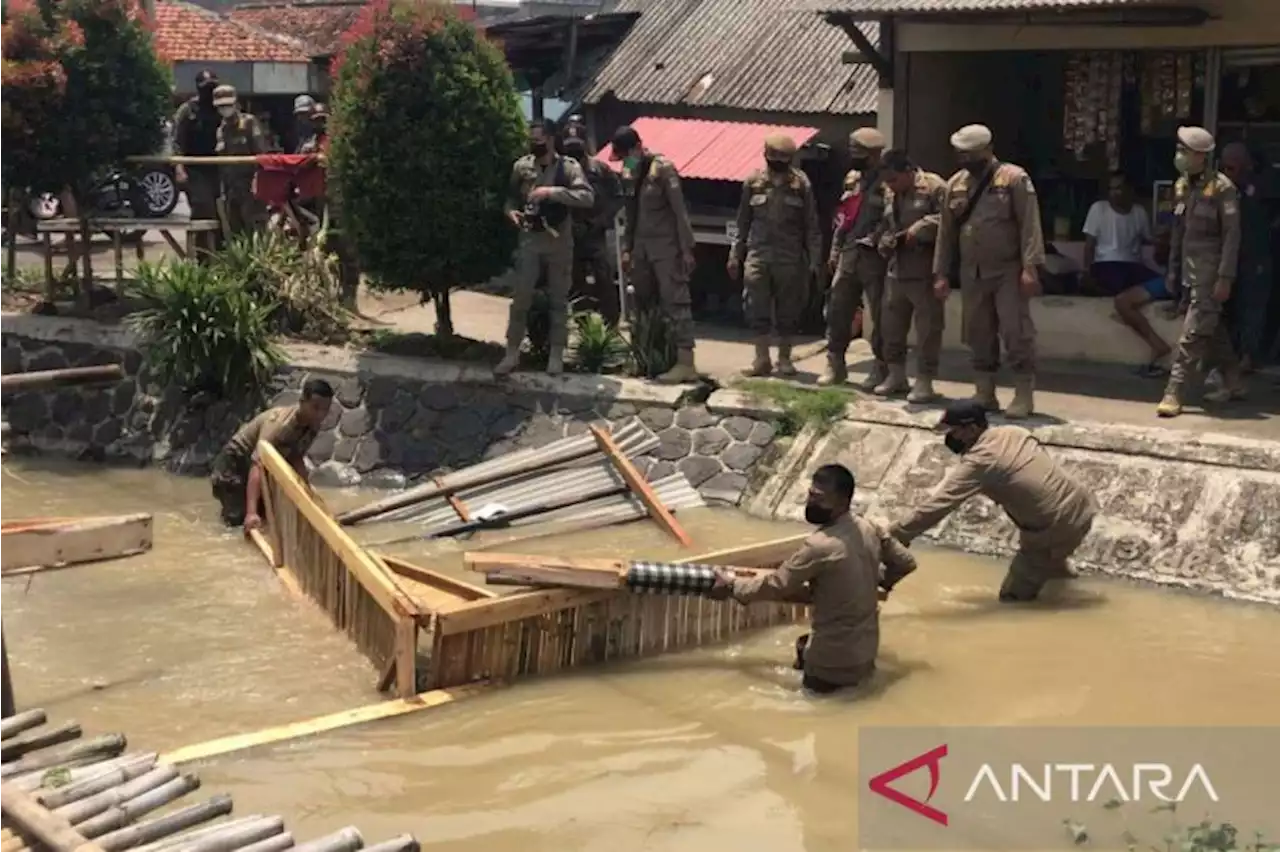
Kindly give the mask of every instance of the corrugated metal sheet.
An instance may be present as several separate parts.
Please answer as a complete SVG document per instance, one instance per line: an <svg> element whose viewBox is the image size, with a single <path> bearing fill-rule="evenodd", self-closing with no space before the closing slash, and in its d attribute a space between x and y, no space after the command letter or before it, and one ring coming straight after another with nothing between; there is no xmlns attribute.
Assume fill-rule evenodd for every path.
<svg viewBox="0 0 1280 852"><path fill-rule="evenodd" d="M642 16L587 89L585 102L596 103L610 93L624 102L721 107L774 112L860 114L876 111L877 75L869 65L844 65L841 55L854 47L842 30L825 22L814 7L803 7L780 0L621 0L614 12L639 11ZM876 24L866 24L863 29L874 42L879 38ZM824 8L841 9L854 0L831 0Z"/></svg>
<svg viewBox="0 0 1280 852"><path fill-rule="evenodd" d="M942 13L963 12L998 12L1074 10L1151 5L1162 0L839 0L835 2L828 0L786 0L789 6L829 11L833 10L887 14Z"/></svg>
<svg viewBox="0 0 1280 852"><path fill-rule="evenodd" d="M782 133L791 136L798 146L804 145L818 133L817 128L700 120L642 117L631 124L649 151L662 154L673 162L682 177L711 180L742 181L761 166L764 140L769 134ZM611 147L606 145L598 156L618 171L622 165L610 160Z"/></svg>

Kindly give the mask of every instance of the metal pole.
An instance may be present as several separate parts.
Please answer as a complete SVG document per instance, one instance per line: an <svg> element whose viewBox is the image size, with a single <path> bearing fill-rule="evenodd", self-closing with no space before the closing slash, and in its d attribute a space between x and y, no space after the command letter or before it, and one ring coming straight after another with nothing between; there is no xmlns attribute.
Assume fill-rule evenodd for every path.
<svg viewBox="0 0 1280 852"><path fill-rule="evenodd" d="M13 691L7 654L7 647L4 642L2 630L0 630L0 656L2 656L2 674L3 684L2 707L0 707L0 718L8 718L16 714L15 700Z"/></svg>

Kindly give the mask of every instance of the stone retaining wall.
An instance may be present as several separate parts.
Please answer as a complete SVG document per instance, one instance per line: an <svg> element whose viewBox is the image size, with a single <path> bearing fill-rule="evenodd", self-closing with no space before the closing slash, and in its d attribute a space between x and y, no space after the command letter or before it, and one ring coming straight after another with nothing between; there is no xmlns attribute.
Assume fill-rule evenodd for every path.
<svg viewBox="0 0 1280 852"><path fill-rule="evenodd" d="M302 382L315 375L334 384L337 402L309 455L318 483L401 487L411 478L443 469L456 469L517 448L536 447L585 430L591 422L619 425L636 417L658 436L661 444L638 465L653 480L679 469L709 500L737 504L750 478L776 441L771 414L749 403L739 408L688 402L688 388L661 387L646 382L597 376L516 374L498 382L487 368L440 363L325 347L290 344L291 365L278 375L274 404L296 400ZM84 321L23 315L4 316L3 369L5 373L120 362L128 377L112 387L17 393L6 399L5 417L11 428L10 446L88 458L160 464L179 473L202 473L233 430L254 412L218 403L190 406L178 389L158 386L126 329Z"/></svg>
<svg viewBox="0 0 1280 852"><path fill-rule="evenodd" d="M1256 441L1225 436L1092 424L1030 426L1058 460L1094 492L1102 509L1090 535L1076 556L1075 566L1087 571L1280 605L1280 442ZM839 462L856 472L858 510L886 521L904 515L939 483L955 459L932 429L938 419L935 411L914 412L907 406L875 401L850 405L846 419L827 434L801 433L778 463L768 484L744 502L744 509L764 517L800 521L809 477L820 464ZM1004 513L984 497L970 500L928 535L933 541L980 554L1007 558L1016 548L1019 533Z"/></svg>

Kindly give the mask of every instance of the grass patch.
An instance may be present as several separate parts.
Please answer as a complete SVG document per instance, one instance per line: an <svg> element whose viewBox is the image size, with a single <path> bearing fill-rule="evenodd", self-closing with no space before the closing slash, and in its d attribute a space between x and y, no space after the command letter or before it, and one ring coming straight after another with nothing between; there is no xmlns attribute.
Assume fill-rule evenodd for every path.
<svg viewBox="0 0 1280 852"><path fill-rule="evenodd" d="M447 337L416 332L406 333L385 329L353 331L352 342L356 347L398 356L474 362L496 365L504 355L504 347L495 343L480 341L458 335Z"/></svg>
<svg viewBox="0 0 1280 852"><path fill-rule="evenodd" d="M792 384L762 379L746 379L734 386L759 401L771 402L781 408L782 412L778 426L780 435L795 436L807 426L813 426L825 432L837 421L843 418L846 406L854 401L856 397L852 391L842 388L805 388Z"/></svg>

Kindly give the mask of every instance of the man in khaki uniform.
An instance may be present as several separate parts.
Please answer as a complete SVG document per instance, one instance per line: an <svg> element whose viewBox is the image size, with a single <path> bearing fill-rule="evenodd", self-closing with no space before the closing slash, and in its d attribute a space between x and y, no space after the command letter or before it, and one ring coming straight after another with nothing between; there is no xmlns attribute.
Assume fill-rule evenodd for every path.
<svg viewBox="0 0 1280 852"><path fill-rule="evenodd" d="M805 509L806 521L819 527L778 570L749 579L737 579L720 572L712 596L733 597L743 604L772 600L794 600L807 589L811 604L812 632L798 641L796 667L803 671L803 688L816 693L828 693L863 681L873 673L879 642L878 601L885 599L894 586L917 568L914 557L880 525L850 513L855 485L853 473L841 465L825 465L814 473Z"/></svg>
<svg viewBox="0 0 1280 852"><path fill-rule="evenodd" d="M749 325L755 335L755 358L746 375L764 377L774 370L770 358L770 330L775 321L778 338L778 375L794 376L797 372L792 362L792 338L799 332L801 317L808 301L809 283L820 271L822 244L815 197L807 174L792 165L798 148L790 137L778 133L765 139L765 170L758 170L745 180L737 215L737 233L730 250L727 272L731 280L737 280L741 269L744 285Z"/></svg>
<svg viewBox="0 0 1280 852"><path fill-rule="evenodd" d="M622 178L627 195L625 240L621 260L638 304L646 306L657 304L672 325L677 347L677 364L659 377L658 381L672 384L698 381L694 357L695 342L689 282L695 266L695 237L687 212L679 175L673 163L661 155L648 153L635 129L625 126L618 129L611 142L610 159L623 162Z"/></svg>
<svg viewBox="0 0 1280 852"><path fill-rule="evenodd" d="M1004 415L1011 419L1024 418L1034 413L1035 331L1030 312L1030 298L1039 292L1038 268L1045 261L1042 228L1035 188L1028 174L1020 167L995 160L991 130L981 125L969 125L952 134L951 141L962 167L948 182L935 249L933 268L936 292L945 297L953 286L962 285L963 337L971 348L976 390L976 398L989 412L1001 409L996 393L1001 340L1014 375L1015 397Z"/></svg>
<svg viewBox="0 0 1280 852"><path fill-rule="evenodd" d="M1222 388L1205 396L1210 402L1225 402L1243 395L1242 373L1223 318L1224 307L1230 298L1237 275L1241 229L1238 190L1227 177L1211 167L1209 160L1215 146L1214 137L1201 127L1180 127L1177 132L1176 166L1181 176L1175 184L1175 220L1172 230L1166 285L1170 292L1188 303L1182 334L1176 346L1168 383L1156 413L1162 417L1174 417L1182 413L1183 390L1190 370L1203 358L1220 367L1224 379Z"/></svg>
<svg viewBox="0 0 1280 852"><path fill-rule="evenodd" d="M540 275L545 271L550 307L550 348L547 373L562 373L564 352L568 336L568 300L572 282L574 240L570 209L590 209L594 203L594 194L578 161L558 154L554 144L555 127L543 121L530 125L530 152L514 162L505 209L507 217L520 231L513 295L509 311L505 356L495 368L495 375L507 375L518 365L520 349L526 335L528 314Z"/></svg>
<svg viewBox="0 0 1280 852"><path fill-rule="evenodd" d="M906 519L895 524L890 532L905 544L935 526L969 498L982 494L1001 506L1021 532L1020 544L999 592L1001 602L1024 602L1034 600L1048 580L1075 577L1067 562L1089 533L1098 506L1087 489L1067 474L1047 453L1029 431L1017 426L988 427L985 410L978 400L964 400L949 405L939 425L947 428L946 446L962 458L931 496Z"/></svg>
<svg viewBox="0 0 1280 852"><path fill-rule="evenodd" d="M307 478L305 457L329 411L333 396L333 389L325 380L311 379L304 384L299 403L269 409L259 414L237 431L214 460L211 475L212 492L221 505L221 517L227 526L244 526L246 532L261 526L261 473L257 453L259 443L266 441L277 450L305 482Z"/></svg>
<svg viewBox="0 0 1280 852"><path fill-rule="evenodd" d="M213 103L222 119L217 131L216 152L217 156L248 156L268 153L268 147L261 127L256 117L238 109L236 88L223 84L215 89ZM253 194L253 182L257 167L253 165L221 166L222 192L226 214L226 224L232 235L255 231L265 223L265 208Z"/></svg>
<svg viewBox="0 0 1280 852"><path fill-rule="evenodd" d="M888 194L879 166L886 139L875 128L860 128L850 135L850 152L853 169L845 175L842 194L835 216L833 239L827 266L833 277L827 310L828 344L828 367L818 384L844 384L847 380L846 354L851 338L854 315L865 299L866 305L863 328L869 316L871 331L870 340L875 362L861 388L871 391L886 378L888 371L884 359L881 322L886 261L879 251L879 241Z"/></svg>
<svg viewBox="0 0 1280 852"><path fill-rule="evenodd" d="M874 391L879 395L907 394L909 403L926 403L936 398L932 383L938 372L945 319L945 305L932 288L932 266L935 240L947 182L938 175L917 168L904 151L887 151L883 165L886 184L890 191L880 249L888 259L883 324L884 355L889 375ZM913 388L908 382L906 368L907 340L914 316L917 346L917 378Z"/></svg>

